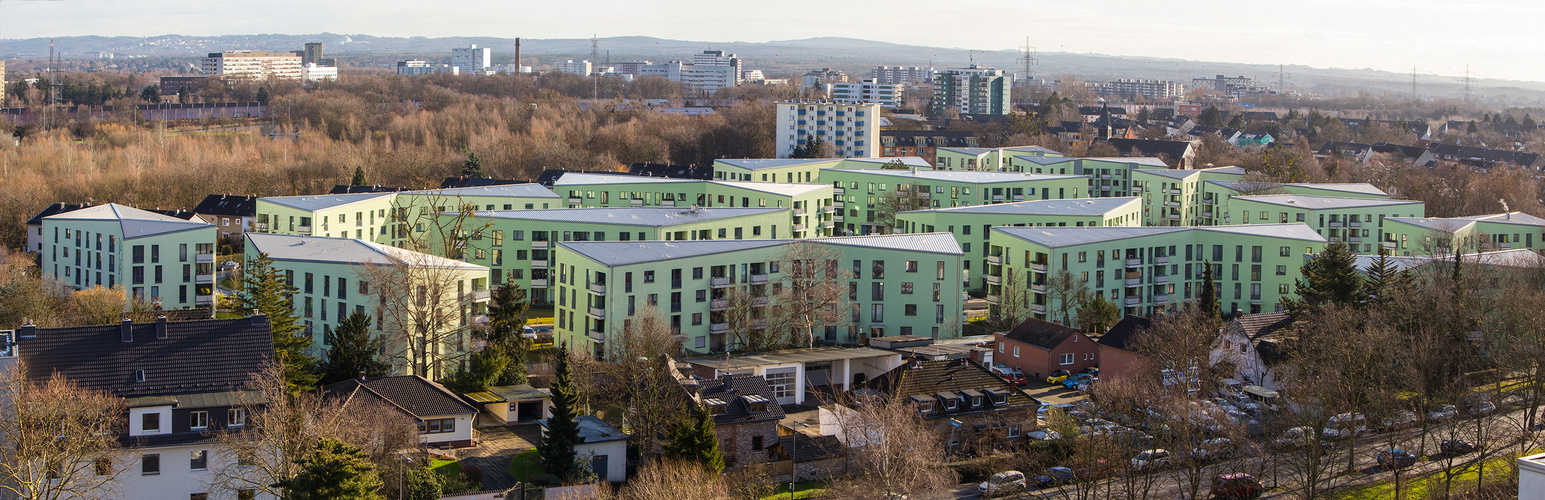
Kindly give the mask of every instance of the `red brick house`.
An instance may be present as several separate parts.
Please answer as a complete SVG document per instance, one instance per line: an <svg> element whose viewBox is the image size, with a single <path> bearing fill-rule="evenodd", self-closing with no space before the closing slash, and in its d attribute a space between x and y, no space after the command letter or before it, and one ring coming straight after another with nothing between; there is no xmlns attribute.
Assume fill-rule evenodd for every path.
<svg viewBox="0 0 1545 500"><path fill-rule="evenodd" d="M1006 333L1002 332L994 334L997 350L993 357L994 361L1018 368L1030 379L1043 379L1054 371L1064 369L1074 373L1100 365L1098 344L1077 329L1041 320L1030 318Z"/></svg>
<svg viewBox="0 0 1545 500"><path fill-rule="evenodd" d="M1099 347L1100 376L1106 380L1136 377L1145 361L1143 356L1133 351L1138 333L1151 327L1150 319L1134 316L1126 316L1102 336L1097 343Z"/></svg>
<svg viewBox="0 0 1545 500"><path fill-rule="evenodd" d="M773 448L779 441L778 423L785 415L766 380L760 376L726 375L720 379L703 381L697 389L696 398L706 406L712 415L726 466L730 467L774 461L777 457Z"/></svg>

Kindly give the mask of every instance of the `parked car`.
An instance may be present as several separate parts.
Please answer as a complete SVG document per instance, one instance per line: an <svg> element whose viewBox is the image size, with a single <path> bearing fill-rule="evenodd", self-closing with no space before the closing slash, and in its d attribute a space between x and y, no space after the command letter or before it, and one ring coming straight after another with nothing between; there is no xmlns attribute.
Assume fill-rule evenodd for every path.
<svg viewBox="0 0 1545 500"><path fill-rule="evenodd" d="M522 336L529 339L533 339L533 340L537 338L537 332L533 327L529 326L524 326L523 329Z"/></svg>
<svg viewBox="0 0 1545 500"><path fill-rule="evenodd" d="M1277 447L1287 449L1308 447L1313 443L1314 436L1313 427L1297 427L1289 429L1272 443ZM1328 441L1322 440L1318 442L1322 448L1327 450L1334 447L1334 443Z"/></svg>
<svg viewBox="0 0 1545 500"><path fill-rule="evenodd" d="M1366 419L1362 413L1344 413L1333 416L1328 422L1322 434L1329 439L1344 439L1361 435L1367 432Z"/></svg>
<svg viewBox="0 0 1545 500"><path fill-rule="evenodd" d="M1019 369L1000 363L994 363L990 370L994 374L1015 385L1023 385L1027 382L1024 376Z"/></svg>
<svg viewBox="0 0 1545 500"><path fill-rule="evenodd" d="M1408 427L1416 424L1417 420L1417 415L1411 411L1401 411L1395 415L1381 420L1381 428L1388 430Z"/></svg>
<svg viewBox="0 0 1545 500"><path fill-rule="evenodd" d="M1010 470L995 474L986 481L979 484L978 491L982 497L992 497L1027 491L1026 478L1022 472Z"/></svg>
<svg viewBox="0 0 1545 500"><path fill-rule="evenodd" d="M1258 498L1266 489L1250 474L1238 473L1231 474L1221 474L1213 477L1211 491L1212 498L1223 500L1248 500Z"/></svg>
<svg viewBox="0 0 1545 500"><path fill-rule="evenodd" d="M1464 411L1470 415L1485 415L1496 411L1497 406L1489 400L1489 397L1483 393L1476 393L1466 398L1463 402Z"/></svg>
<svg viewBox="0 0 1545 500"><path fill-rule="evenodd" d="M1416 463L1417 457L1409 453L1399 449L1388 449L1378 453L1376 457L1377 463L1383 468L1387 470L1399 469L1412 466Z"/></svg>
<svg viewBox="0 0 1545 500"><path fill-rule="evenodd" d="M235 270L240 268L240 263L233 261L224 261L220 266L219 271L230 271Z"/></svg>
<svg viewBox="0 0 1545 500"><path fill-rule="evenodd" d="M1453 405L1443 405L1432 408L1427 414L1428 420L1441 421L1451 420L1458 416L1458 409Z"/></svg>
<svg viewBox="0 0 1545 500"><path fill-rule="evenodd" d="M1082 373L1086 373L1098 377L1100 370L1100 368L1096 366L1092 366L1085 369Z"/></svg>
<svg viewBox="0 0 1545 500"><path fill-rule="evenodd" d="M1037 488L1046 488L1074 483L1076 477L1075 473L1071 468L1063 467L1053 467L1046 470L1044 474L1036 477L1035 482Z"/></svg>
<svg viewBox="0 0 1545 500"><path fill-rule="evenodd" d="M1150 470L1165 467L1169 465L1171 460L1171 455L1169 451L1164 449L1153 449L1143 451L1135 457L1131 459L1132 468L1136 470Z"/></svg>
<svg viewBox="0 0 1545 500"><path fill-rule="evenodd" d="M1058 370L1053 372L1046 378L1046 382L1053 385L1060 384L1072 374L1067 370Z"/></svg>
<svg viewBox="0 0 1545 500"><path fill-rule="evenodd" d="M1056 440L1061 439L1062 436L1056 431L1048 429L1039 430L1026 433L1027 438L1034 440Z"/></svg>
<svg viewBox="0 0 1545 500"><path fill-rule="evenodd" d="M1210 460L1225 459L1232 456L1234 446L1229 438L1215 438L1206 440L1200 443L1198 447L1192 450L1192 456L1197 459L1202 460Z"/></svg>
<svg viewBox="0 0 1545 500"><path fill-rule="evenodd" d="M1463 440L1449 440L1447 441L1442 441L1440 445L1440 450L1444 455L1451 456L1464 455L1476 451L1477 447Z"/></svg>
<svg viewBox="0 0 1545 500"><path fill-rule="evenodd" d="M1097 379L1092 375L1085 373L1079 373L1071 376L1062 381L1063 387L1067 389L1083 390L1087 390L1089 386Z"/></svg>

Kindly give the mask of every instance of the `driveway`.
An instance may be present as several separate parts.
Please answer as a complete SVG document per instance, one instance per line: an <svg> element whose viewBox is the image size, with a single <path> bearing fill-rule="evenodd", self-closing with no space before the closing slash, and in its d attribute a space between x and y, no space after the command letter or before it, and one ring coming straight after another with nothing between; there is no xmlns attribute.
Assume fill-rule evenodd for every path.
<svg viewBox="0 0 1545 500"><path fill-rule="evenodd" d="M1031 396L1048 404L1069 404L1088 399L1088 393L1063 388L1061 385L1055 385L1048 384L1043 380L1030 380L1021 389Z"/></svg>
<svg viewBox="0 0 1545 500"><path fill-rule="evenodd" d="M481 442L477 448L464 452L459 461L465 466L470 465L478 467L483 473L482 485L484 490L504 490L514 486L515 482L508 472L508 467L513 456L522 451L535 447L536 442L540 439L540 427L535 424L509 427L503 426L482 428L478 429Z"/></svg>

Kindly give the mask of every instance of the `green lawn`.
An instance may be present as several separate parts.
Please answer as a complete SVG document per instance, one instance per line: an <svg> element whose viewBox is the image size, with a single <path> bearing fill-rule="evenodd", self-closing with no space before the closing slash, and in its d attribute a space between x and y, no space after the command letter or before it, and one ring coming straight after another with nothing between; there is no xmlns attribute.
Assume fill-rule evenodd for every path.
<svg viewBox="0 0 1545 500"><path fill-rule="evenodd" d="M826 483L819 481L795 482L794 494L792 498L797 499L819 498L825 496L826 492L824 487ZM762 498L761 500L769 500L790 499L788 483L779 483L774 494Z"/></svg>
<svg viewBox="0 0 1545 500"><path fill-rule="evenodd" d="M533 448L521 452L512 457L508 470L509 474L518 482L527 483L532 476L540 475L544 473L541 467L539 455L537 449Z"/></svg>
<svg viewBox="0 0 1545 500"><path fill-rule="evenodd" d="M1441 494L1443 487L1443 474L1441 470L1422 476L1404 478L1402 498L1429 498L1429 493ZM1393 478L1387 481L1355 488L1334 497L1339 500L1372 500L1394 498L1395 494ZM1518 455L1510 453L1505 455L1490 458L1485 461L1485 470L1486 484L1509 481L1508 472L1509 465ZM1452 479L1451 492L1460 492L1473 489L1481 471L1478 463L1457 464L1458 472Z"/></svg>
<svg viewBox="0 0 1545 500"><path fill-rule="evenodd" d="M460 463L453 460L431 459L430 468L442 476L449 483L460 483L460 472L462 467Z"/></svg>

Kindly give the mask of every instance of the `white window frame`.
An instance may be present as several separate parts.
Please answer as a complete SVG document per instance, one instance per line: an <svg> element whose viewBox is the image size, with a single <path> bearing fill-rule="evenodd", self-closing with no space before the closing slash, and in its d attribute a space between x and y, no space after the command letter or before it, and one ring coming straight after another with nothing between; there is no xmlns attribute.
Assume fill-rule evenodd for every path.
<svg viewBox="0 0 1545 500"><path fill-rule="evenodd" d="M1073 364L1076 360L1074 353L1065 353L1060 355L1060 361L1059 365L1068 365Z"/></svg>
<svg viewBox="0 0 1545 500"><path fill-rule="evenodd" d="M193 411L189 413L190 419L190 430L196 430L207 429L209 426L209 418L208 411Z"/></svg>
<svg viewBox="0 0 1545 500"><path fill-rule="evenodd" d="M1012 350L1012 355L1016 358L1020 357L1020 347L1018 346L1014 346Z"/></svg>

